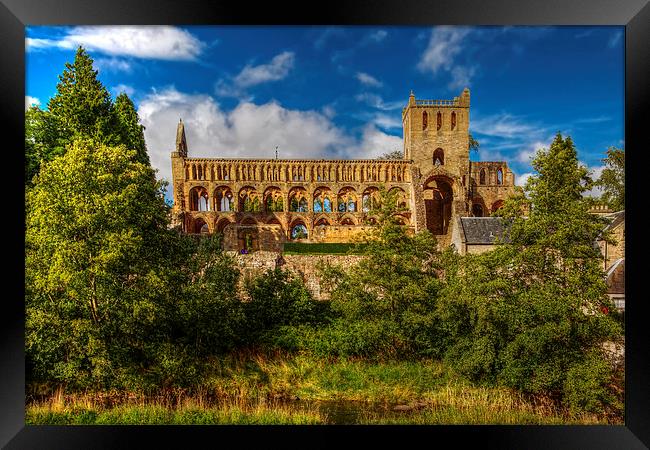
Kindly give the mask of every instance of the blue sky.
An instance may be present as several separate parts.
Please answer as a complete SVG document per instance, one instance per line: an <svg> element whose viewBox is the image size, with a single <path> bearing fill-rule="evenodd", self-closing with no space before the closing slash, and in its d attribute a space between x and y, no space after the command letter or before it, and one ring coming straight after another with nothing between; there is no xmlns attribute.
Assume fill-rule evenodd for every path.
<svg viewBox="0 0 650 450"><path fill-rule="evenodd" d="M529 158L538 147L547 147L557 131L573 136L581 161L599 174L606 149L610 146L624 147L624 27L321 27L284 26L101 27L26 27L26 102L46 107L67 61L72 61L77 45L85 46L94 60L100 79L114 96L123 90L134 100L143 124L150 158L160 177L168 179L176 126L181 116L186 125L190 157L273 157L276 145L283 158L371 158L402 147L401 108L406 104L411 88L418 99L451 99L468 86L471 91L470 131L480 143L480 151L471 155L472 160L507 161L521 184L532 171Z"/></svg>

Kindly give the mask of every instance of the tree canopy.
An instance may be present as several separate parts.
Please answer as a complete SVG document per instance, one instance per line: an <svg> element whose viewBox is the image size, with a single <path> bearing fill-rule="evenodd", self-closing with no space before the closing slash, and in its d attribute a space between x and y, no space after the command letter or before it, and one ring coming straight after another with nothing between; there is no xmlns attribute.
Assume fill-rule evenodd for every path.
<svg viewBox="0 0 650 450"><path fill-rule="evenodd" d="M91 138L96 142L108 145L125 145L127 149L136 150L134 157L143 164L150 165L143 133L144 128L140 123L134 104L124 92L118 95L114 104L108 91L98 78L98 71L93 68L93 60L82 46L76 50L74 62L65 64L64 72L59 76L56 93L48 103L47 109L42 110L38 107L30 107L26 113L25 153L26 157L26 185L30 185L33 177L39 172L42 163L47 162L65 153L67 146L77 139Z"/></svg>
<svg viewBox="0 0 650 450"><path fill-rule="evenodd" d="M603 193L600 200L609 206L612 210L619 211L625 209L625 156L624 149L620 149L615 147L610 147L607 151L607 157L603 160L605 166L600 176L596 182L596 186L602 187Z"/></svg>

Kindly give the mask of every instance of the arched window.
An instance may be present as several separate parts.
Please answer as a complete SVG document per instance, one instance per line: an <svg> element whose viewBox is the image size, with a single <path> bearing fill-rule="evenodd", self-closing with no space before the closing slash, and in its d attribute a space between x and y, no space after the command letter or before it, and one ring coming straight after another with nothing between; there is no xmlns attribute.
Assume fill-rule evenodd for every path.
<svg viewBox="0 0 650 450"><path fill-rule="evenodd" d="M209 211L208 202L208 194L204 187L194 187L190 192L190 211Z"/></svg>
<svg viewBox="0 0 650 450"><path fill-rule="evenodd" d="M226 212L227 212L231 211L232 207L232 195L230 192L226 193L222 198L220 203L221 209L221 211Z"/></svg>
<svg viewBox="0 0 650 450"><path fill-rule="evenodd" d="M194 233L198 234L200 233L204 234L209 232L209 230L208 226L203 219L199 219L193 225L194 229Z"/></svg>
<svg viewBox="0 0 650 450"><path fill-rule="evenodd" d="M242 188L239 193L240 203L240 212L260 212L262 208L262 203L258 194L253 187Z"/></svg>
<svg viewBox="0 0 650 450"><path fill-rule="evenodd" d="M473 216L476 217L483 217L483 208L481 204L474 204L472 208Z"/></svg>
<svg viewBox="0 0 650 450"><path fill-rule="evenodd" d="M215 193L216 202L215 206L218 211L225 212L229 212L233 210L233 195L229 188L226 187L216 188Z"/></svg>
<svg viewBox="0 0 650 450"><path fill-rule="evenodd" d="M438 112L437 115L437 130L440 130L442 126L442 116L441 112Z"/></svg>
<svg viewBox="0 0 650 450"><path fill-rule="evenodd" d="M332 212L332 208L331 201L329 197L325 197L323 201L323 212L327 212L330 213Z"/></svg>
<svg viewBox="0 0 650 450"><path fill-rule="evenodd" d="M289 193L289 211L294 212L307 212L308 207L308 203L305 197L305 191L302 189L296 189Z"/></svg>
<svg viewBox="0 0 650 450"><path fill-rule="evenodd" d="M502 185L503 183L503 172L501 168L500 167L497 171L497 183L498 185Z"/></svg>
<svg viewBox="0 0 650 450"><path fill-rule="evenodd" d="M479 180L479 184L484 185L486 184L486 173L484 168L482 168L480 172Z"/></svg>
<svg viewBox="0 0 650 450"><path fill-rule="evenodd" d="M424 110L422 117L422 128L423 130L427 129L428 121L428 113L425 111Z"/></svg>
<svg viewBox="0 0 650 450"><path fill-rule="evenodd" d="M308 238L308 234L307 229L305 225L301 223L298 223L292 228L291 233L291 239L304 239Z"/></svg>
<svg viewBox="0 0 650 450"><path fill-rule="evenodd" d="M454 130L456 126L456 113L454 112L452 112L451 117L451 130Z"/></svg>
<svg viewBox="0 0 650 450"><path fill-rule="evenodd" d="M434 151L433 156L433 162L434 166L444 165L444 153L443 149L439 148L438 148Z"/></svg>

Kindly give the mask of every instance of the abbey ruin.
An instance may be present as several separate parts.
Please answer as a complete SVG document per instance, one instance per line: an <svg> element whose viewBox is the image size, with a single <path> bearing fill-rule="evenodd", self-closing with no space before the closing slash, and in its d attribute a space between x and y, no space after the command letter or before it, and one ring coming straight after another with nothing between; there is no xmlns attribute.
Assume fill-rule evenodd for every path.
<svg viewBox="0 0 650 450"><path fill-rule="evenodd" d="M449 100L417 100L412 92L402 112L403 136L403 158L392 160L366 159L347 160L269 159L237 159L189 157L183 121L178 124L175 149L172 153L173 213L177 223L185 233L223 233L225 250L259 250L280 251L284 242L349 242L358 234L377 222L371 211L381 186L397 193L398 201L403 210L397 219L414 232L427 229L436 236L440 246L451 245L453 236L462 232L460 217L486 217L502 206L504 200L514 192L514 175L504 161L488 162L470 162L469 149L470 92L466 87L460 96Z"/></svg>

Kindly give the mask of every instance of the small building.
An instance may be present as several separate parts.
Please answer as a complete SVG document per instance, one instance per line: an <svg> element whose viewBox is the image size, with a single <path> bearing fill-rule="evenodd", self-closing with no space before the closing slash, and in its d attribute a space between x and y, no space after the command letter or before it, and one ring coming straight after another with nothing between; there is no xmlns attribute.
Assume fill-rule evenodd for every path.
<svg viewBox="0 0 650 450"><path fill-rule="evenodd" d="M603 259L603 268L606 274L607 292L610 298L619 310L624 311L625 307L625 210L616 212L612 212L602 215L610 220L610 223L605 227L604 232L609 232L615 242L607 242L603 239L599 239L597 243L601 251Z"/></svg>
<svg viewBox="0 0 650 450"><path fill-rule="evenodd" d="M457 225L454 229L451 242L460 255L471 254L480 254L494 249L497 244L510 242L507 232L505 228L503 219L499 217L459 217L457 220Z"/></svg>

